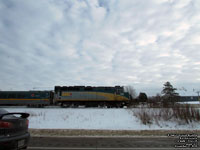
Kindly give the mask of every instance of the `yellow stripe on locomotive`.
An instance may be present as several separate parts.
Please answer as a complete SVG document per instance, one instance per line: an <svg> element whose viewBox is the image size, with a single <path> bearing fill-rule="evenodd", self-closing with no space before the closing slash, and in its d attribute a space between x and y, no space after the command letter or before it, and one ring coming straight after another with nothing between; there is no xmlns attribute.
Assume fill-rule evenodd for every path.
<svg viewBox="0 0 200 150"><path fill-rule="evenodd" d="M61 101L127 101L130 100L126 97L122 95L118 95L113 93L95 92L62 92L62 93L58 100Z"/></svg>

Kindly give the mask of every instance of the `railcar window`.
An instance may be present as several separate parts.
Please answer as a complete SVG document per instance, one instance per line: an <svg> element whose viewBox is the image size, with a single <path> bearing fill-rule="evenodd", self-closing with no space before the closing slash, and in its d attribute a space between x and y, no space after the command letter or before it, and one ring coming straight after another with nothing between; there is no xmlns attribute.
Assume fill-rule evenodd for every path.
<svg viewBox="0 0 200 150"><path fill-rule="evenodd" d="M38 94L36 94L35 97L40 97L40 95ZM42 95L41 94L41 96L42 96Z"/></svg>
<svg viewBox="0 0 200 150"><path fill-rule="evenodd" d="M94 90L91 88L93 87L86 87L85 90L90 91Z"/></svg>
<svg viewBox="0 0 200 150"><path fill-rule="evenodd" d="M0 98L7 98L7 94L2 93L1 95L0 93Z"/></svg>
<svg viewBox="0 0 200 150"><path fill-rule="evenodd" d="M17 94L17 98L24 98L26 96L23 94Z"/></svg>
<svg viewBox="0 0 200 150"><path fill-rule="evenodd" d="M16 94L10 94L9 93L8 98L16 98Z"/></svg>

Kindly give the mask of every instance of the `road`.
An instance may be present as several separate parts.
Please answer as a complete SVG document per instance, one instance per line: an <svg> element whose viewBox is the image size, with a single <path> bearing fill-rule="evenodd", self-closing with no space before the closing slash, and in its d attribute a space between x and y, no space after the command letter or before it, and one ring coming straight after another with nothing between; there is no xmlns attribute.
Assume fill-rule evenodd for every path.
<svg viewBox="0 0 200 150"><path fill-rule="evenodd" d="M185 143L176 142L180 139L176 137L32 137L29 145L28 150L81 150L137 150L165 150L176 149L180 150L185 149L183 150L192 149L190 148L175 148L175 145L178 146L182 145L193 146L192 150L200 149L200 141L190 143L187 142Z"/></svg>

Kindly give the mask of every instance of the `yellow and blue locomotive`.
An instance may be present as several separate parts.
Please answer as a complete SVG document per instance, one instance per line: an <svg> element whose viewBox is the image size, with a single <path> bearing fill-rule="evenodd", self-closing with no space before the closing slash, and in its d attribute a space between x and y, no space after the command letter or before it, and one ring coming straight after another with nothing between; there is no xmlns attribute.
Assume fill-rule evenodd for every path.
<svg viewBox="0 0 200 150"><path fill-rule="evenodd" d="M61 86L56 86L54 92L54 102L58 104L65 105L70 107L71 106L76 107L80 106L93 107L105 107L103 106L112 107L121 107L125 106L128 102L130 98L130 97L129 93L125 92L124 93L124 88L120 86L110 87L101 87L81 86L68 86L59 87Z"/></svg>

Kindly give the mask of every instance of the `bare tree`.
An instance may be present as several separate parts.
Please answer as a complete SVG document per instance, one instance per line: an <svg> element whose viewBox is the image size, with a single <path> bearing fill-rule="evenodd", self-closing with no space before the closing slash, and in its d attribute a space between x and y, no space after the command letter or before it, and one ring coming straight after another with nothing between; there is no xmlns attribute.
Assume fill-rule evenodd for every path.
<svg viewBox="0 0 200 150"><path fill-rule="evenodd" d="M134 100L137 96L137 95L136 91L133 86L127 85L129 86L125 86L124 88L125 92L128 92Z"/></svg>

